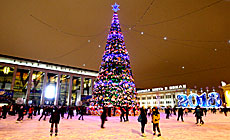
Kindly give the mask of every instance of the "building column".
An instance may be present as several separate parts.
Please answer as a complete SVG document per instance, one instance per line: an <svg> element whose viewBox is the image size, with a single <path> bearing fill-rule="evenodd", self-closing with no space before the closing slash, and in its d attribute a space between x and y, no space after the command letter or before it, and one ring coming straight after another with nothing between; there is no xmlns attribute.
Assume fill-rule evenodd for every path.
<svg viewBox="0 0 230 140"><path fill-rule="evenodd" d="M174 92L172 96L173 96L173 106L177 105L176 98L177 98L175 92ZM174 102L175 100L175 104Z"/></svg>
<svg viewBox="0 0 230 140"><path fill-rule="evenodd" d="M31 69L30 72L27 86L26 99L26 104L28 104L29 99L30 95L30 91L32 83L32 81L33 69Z"/></svg>
<svg viewBox="0 0 230 140"><path fill-rule="evenodd" d="M11 85L11 90L15 89L14 88L15 81L17 70L17 66L15 66L14 69L13 77Z"/></svg>
<svg viewBox="0 0 230 140"><path fill-rule="evenodd" d="M77 102L81 101L81 95L83 95L84 83L84 78L85 77L81 76L81 82L80 91L81 92L77 93Z"/></svg>
<svg viewBox="0 0 230 140"><path fill-rule="evenodd" d="M94 82L94 78L91 78L91 86L89 90L89 95L92 95L93 91Z"/></svg>
<svg viewBox="0 0 230 140"><path fill-rule="evenodd" d="M142 107L142 95L140 93L140 97L139 95L140 99L139 101L140 103L140 107Z"/></svg>
<svg viewBox="0 0 230 140"><path fill-rule="evenodd" d="M156 104L159 108L160 106L160 98L159 91L157 91L156 94Z"/></svg>
<svg viewBox="0 0 230 140"><path fill-rule="evenodd" d="M151 98L150 103L152 109L154 107L153 100L153 94L151 92Z"/></svg>
<svg viewBox="0 0 230 140"><path fill-rule="evenodd" d="M44 99L46 86L47 80L47 73L46 71L44 76L43 83L43 87L41 95L40 104L40 105L44 105Z"/></svg>
<svg viewBox="0 0 230 140"><path fill-rule="evenodd" d="M61 74L59 71L58 76L58 78L56 86L56 91L54 104L55 106L58 105L59 96L60 92L59 93L60 86L60 82Z"/></svg>
<svg viewBox="0 0 230 140"><path fill-rule="evenodd" d="M70 106L72 105L72 81L73 77L74 76L70 75L69 87L68 96L68 101L67 105Z"/></svg>
<svg viewBox="0 0 230 140"><path fill-rule="evenodd" d="M169 106L170 105L165 102L167 101L166 96L167 92L162 94L165 94L163 95L164 97L164 103L165 107Z"/></svg>

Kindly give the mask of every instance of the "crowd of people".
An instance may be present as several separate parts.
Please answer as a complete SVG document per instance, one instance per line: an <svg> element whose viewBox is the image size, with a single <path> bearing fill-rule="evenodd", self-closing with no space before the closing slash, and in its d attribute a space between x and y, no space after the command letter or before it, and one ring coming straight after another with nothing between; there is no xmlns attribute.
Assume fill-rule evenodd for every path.
<svg viewBox="0 0 230 140"><path fill-rule="evenodd" d="M166 120L170 118L170 116L174 115L176 116L177 114L177 121L179 121L181 119L182 122L184 122L184 115L188 116L189 111L190 112L193 112L194 116L195 116L196 120L195 124L199 125L203 125L204 123L204 119L203 121L202 117L207 115L208 110L209 110L214 114L216 114L217 110L216 108L212 108L206 109L208 108L202 108L199 106L198 105L195 109L189 108L175 107L173 108L169 107L169 106L162 110L164 110L166 118ZM141 135L142 137L146 137L145 132L144 134L145 126L148 122L147 119L151 117L151 121L153 125L153 135L156 135L156 129L158 133L157 137L158 136L161 136L161 132L160 130L159 123L160 117L159 108L155 107L152 108L152 110L149 106L146 110L145 107L141 107L143 108L140 108L140 114L137 121L141 123ZM228 107L227 109L225 105L224 108L219 108L219 110L222 114L222 111L227 117ZM161 108L160 108L161 110L163 109Z"/></svg>
<svg viewBox="0 0 230 140"><path fill-rule="evenodd" d="M0 107L0 119L6 119L8 114L13 116L18 115L16 123L22 122L25 116L29 119L33 119L33 116L41 115L38 120L39 121L43 120L46 121L46 117L49 116L49 123L51 123L50 132L50 136L54 135L53 134L53 127L55 127L55 136L59 135L58 134L58 126L60 119L64 119L66 114L68 114L66 119L73 119L75 111L77 117L79 114L78 120L84 120L83 116L86 114L89 115L100 115L101 121L101 128L105 128L104 125L107 120L107 116L111 117L112 115L115 116L120 115L120 122L129 122L129 116L139 114L138 120L141 124L141 136L145 137L146 136L144 132L145 126L148 123L147 118L151 117L151 121L153 125L153 135L156 135L156 131L159 132L157 136L161 136L160 125L159 127L160 117L160 112L159 110L163 111L162 108L154 107L152 109L149 107L145 109L144 107L140 108L136 107L123 106L117 107L105 106L97 108L93 108L81 106L58 106L60 107L55 106L51 106L21 105L15 104L14 105L4 106ZM168 107L164 108L166 119L169 119L173 115L177 115L177 121L182 120L180 121L184 122L184 115L188 115L189 112L192 112L192 108L181 108L183 107L175 108ZM204 123L203 116L206 116L208 110L199 106L194 109L193 113L196 118L196 125L203 125ZM220 112L224 112L225 116L227 116L228 109L225 107L221 109L220 108ZM211 107L211 112L216 115L217 109ZM95 111L98 111L99 113L94 114Z"/></svg>
<svg viewBox="0 0 230 140"><path fill-rule="evenodd" d="M80 117L84 121L83 116L85 113L85 107L83 106L72 107L68 106L59 106L61 107L53 106L42 106L44 107L33 105L23 105L15 104L13 105L7 105L9 106L3 105L5 106L0 107L0 119L5 119L7 118L7 114L13 116L19 115L18 116L16 122L16 123L23 122L24 117L28 116L27 117L27 118L32 120L33 118L33 116L41 115L38 120L39 122L42 118L45 122L47 116L50 116L49 122L51 123L50 133L51 137L53 133L53 128L55 125L55 136L57 136L58 130L58 126L60 119L60 118L64 119L64 114L68 113L67 119L72 119L72 118L74 115L74 110L76 110L76 116L80 115L79 118L80 121ZM42 109L42 114L41 112Z"/></svg>

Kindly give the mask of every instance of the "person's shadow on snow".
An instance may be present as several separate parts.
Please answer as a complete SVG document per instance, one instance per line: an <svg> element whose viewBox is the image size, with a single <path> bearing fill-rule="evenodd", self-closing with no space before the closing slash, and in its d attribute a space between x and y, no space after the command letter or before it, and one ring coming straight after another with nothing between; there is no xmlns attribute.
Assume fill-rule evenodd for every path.
<svg viewBox="0 0 230 140"><path fill-rule="evenodd" d="M139 135L140 133L140 132L134 129L132 129L132 133L135 133Z"/></svg>
<svg viewBox="0 0 230 140"><path fill-rule="evenodd" d="M154 133L150 130L145 130L146 132L151 134Z"/></svg>

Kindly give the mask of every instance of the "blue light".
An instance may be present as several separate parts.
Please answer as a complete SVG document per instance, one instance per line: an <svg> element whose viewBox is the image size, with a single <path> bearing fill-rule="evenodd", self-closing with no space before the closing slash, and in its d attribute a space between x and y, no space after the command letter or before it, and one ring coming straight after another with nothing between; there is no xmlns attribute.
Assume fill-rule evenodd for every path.
<svg viewBox="0 0 230 140"><path fill-rule="evenodd" d="M117 8L119 7L119 5L115 3L116 4L112 5L113 9L111 9L115 12L116 12L121 9Z"/></svg>
<svg viewBox="0 0 230 140"><path fill-rule="evenodd" d="M193 108L197 106L198 104L201 107L212 107L210 108L216 107L220 107L222 105L222 101L219 94L220 93L214 92L208 94L208 98L207 100L206 93L201 94L203 95L198 95L194 93L193 93L188 96L184 94L181 94L177 95L178 103L179 108L180 106L184 107L188 107L188 105ZM195 99L195 104L193 104L193 96Z"/></svg>

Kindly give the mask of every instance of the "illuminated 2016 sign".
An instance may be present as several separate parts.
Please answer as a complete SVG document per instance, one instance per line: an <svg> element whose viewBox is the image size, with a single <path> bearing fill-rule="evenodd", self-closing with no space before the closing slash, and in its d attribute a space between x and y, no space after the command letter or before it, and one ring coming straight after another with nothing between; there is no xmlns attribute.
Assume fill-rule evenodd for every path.
<svg viewBox="0 0 230 140"><path fill-rule="evenodd" d="M192 107L195 107L199 105L199 106L204 107L220 107L222 105L222 101L221 101L219 93L215 92L212 92L208 94L208 100L206 94L206 93L201 94L203 95L198 95L194 93L193 93L188 96L184 94L177 95L178 103L179 108L180 106L184 107L188 107L189 104L191 108ZM195 103L193 103L193 96L195 100Z"/></svg>

